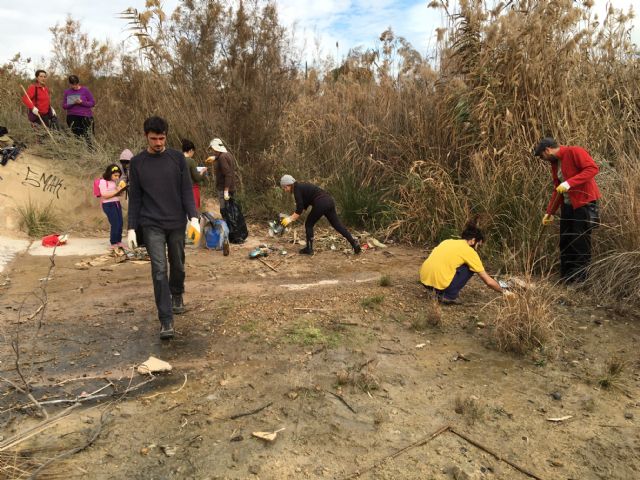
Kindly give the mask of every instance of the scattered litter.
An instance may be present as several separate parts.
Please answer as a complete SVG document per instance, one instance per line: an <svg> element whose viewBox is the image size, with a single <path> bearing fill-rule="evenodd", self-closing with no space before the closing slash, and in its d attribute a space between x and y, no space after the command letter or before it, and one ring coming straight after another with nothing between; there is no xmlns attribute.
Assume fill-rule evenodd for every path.
<svg viewBox="0 0 640 480"><path fill-rule="evenodd" d="M265 244L261 244L251 251L248 255L250 259L255 259L260 257L264 257L268 256L270 248Z"/></svg>
<svg viewBox="0 0 640 480"><path fill-rule="evenodd" d="M54 247L64 245L68 242L68 235L52 234L43 237L41 242L43 246L48 247Z"/></svg>
<svg viewBox="0 0 640 480"><path fill-rule="evenodd" d="M268 222L269 228L268 234L270 237L281 236L286 230L286 228L280 224L280 221L274 220Z"/></svg>
<svg viewBox="0 0 640 480"><path fill-rule="evenodd" d="M147 361L144 362L138 366L137 370L139 374L150 374L162 372L171 371L172 367L169 363L161 360L153 356L150 356Z"/></svg>
<svg viewBox="0 0 640 480"><path fill-rule="evenodd" d="M466 357L464 356L466 355L457 352L455 356L453 357L452 361L455 361L462 360L467 362L472 361Z"/></svg>
<svg viewBox="0 0 640 480"><path fill-rule="evenodd" d="M167 457L171 457L175 455L177 451L177 447L175 446L161 446L161 448L163 452Z"/></svg>
<svg viewBox="0 0 640 480"><path fill-rule="evenodd" d="M557 423L565 421L569 419L573 418L573 415L568 415L566 416L554 418L547 418L546 420L551 422L555 422Z"/></svg>
<svg viewBox="0 0 640 480"><path fill-rule="evenodd" d="M383 248L381 249L387 248L387 246L373 237L370 237L367 242L370 246L378 248Z"/></svg>
<svg viewBox="0 0 640 480"><path fill-rule="evenodd" d="M259 431L257 432L253 432L252 435L257 438L267 441L272 442L276 439L278 433L284 430L285 430L285 428L281 428L281 429L271 432L263 432Z"/></svg>
<svg viewBox="0 0 640 480"><path fill-rule="evenodd" d="M117 351L116 351L112 354L115 356L120 356L121 354Z"/></svg>
<svg viewBox="0 0 640 480"><path fill-rule="evenodd" d="M425 343L420 343L415 346L416 349L420 349L424 348L427 344Z"/></svg>
<svg viewBox="0 0 640 480"><path fill-rule="evenodd" d="M499 286L503 289L508 289L510 288L510 284L506 281L502 280L498 280L498 282Z"/></svg>

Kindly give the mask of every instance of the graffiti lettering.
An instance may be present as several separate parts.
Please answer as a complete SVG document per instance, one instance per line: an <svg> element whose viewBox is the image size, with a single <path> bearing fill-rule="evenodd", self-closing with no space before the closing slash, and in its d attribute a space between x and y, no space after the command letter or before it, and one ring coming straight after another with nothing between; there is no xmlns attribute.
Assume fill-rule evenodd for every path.
<svg viewBox="0 0 640 480"><path fill-rule="evenodd" d="M43 192L47 192L55 195L58 200L61 189L64 190L67 188L63 185L64 180L56 175L43 173L38 176L38 173L27 166L27 173L22 183L24 185L32 186L39 189L41 188Z"/></svg>

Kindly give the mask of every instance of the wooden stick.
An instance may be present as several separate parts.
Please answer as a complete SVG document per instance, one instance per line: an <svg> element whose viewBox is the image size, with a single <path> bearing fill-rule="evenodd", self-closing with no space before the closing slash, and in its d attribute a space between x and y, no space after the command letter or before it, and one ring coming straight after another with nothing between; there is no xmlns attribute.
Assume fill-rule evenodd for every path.
<svg viewBox="0 0 640 480"><path fill-rule="evenodd" d="M184 373L184 381L182 385L176 390L168 392L159 392L149 396L145 397L142 398L147 399L149 399L154 398L158 396L163 395L168 393L175 394L179 392L183 389L187 382L187 375L188 374Z"/></svg>
<svg viewBox="0 0 640 480"><path fill-rule="evenodd" d="M39 467L28 479L36 479L41 471L42 471L53 463L62 459L80 452L84 450L93 444L98 437L102 431L105 421L105 411L101 417L100 422L92 435L84 444L80 446L67 451L57 456L50 459Z"/></svg>
<svg viewBox="0 0 640 480"><path fill-rule="evenodd" d="M81 404L74 404L53 417L51 417L35 426L24 431L0 443L0 452L4 451L16 445L48 428L68 414L72 410L79 406Z"/></svg>
<svg viewBox="0 0 640 480"><path fill-rule="evenodd" d="M300 311L319 312L329 312L332 310L328 309L319 308L299 307L294 307L293 310L296 311Z"/></svg>
<svg viewBox="0 0 640 480"><path fill-rule="evenodd" d="M447 425L440 428L428 436L413 443L399 450L392 454L387 456L370 466L362 470L357 471L350 475L344 478L344 480L348 480L360 477L361 475L374 469L386 462L388 460L393 459L405 452L413 448L421 446L427 443L441 434L451 429L450 425Z"/></svg>
<svg viewBox="0 0 640 480"><path fill-rule="evenodd" d="M259 257L257 257L259 261L268 267L275 272L277 272L276 268L275 268L263 259Z"/></svg>
<svg viewBox="0 0 640 480"><path fill-rule="evenodd" d="M543 480L535 474L530 472L522 467L504 458L480 443L461 433L450 427L449 430L450 432L489 454L493 456L498 460L508 464L509 465L520 472L536 480Z"/></svg>
<svg viewBox="0 0 640 480"><path fill-rule="evenodd" d="M36 115L40 121L42 125L43 126L53 142L57 143L54 138L49 129L44 122L42 118L38 112ZM21 88L24 93L24 95L28 97L28 95L26 91L22 85L20 85Z"/></svg>
<svg viewBox="0 0 640 480"><path fill-rule="evenodd" d="M357 413L354 408L350 406L342 396L331 391L327 390L324 390L328 393L329 393L335 397L343 403L352 413L357 414Z"/></svg>
<svg viewBox="0 0 640 480"><path fill-rule="evenodd" d="M272 405L273 402L270 402L265 405L249 412L246 412L233 415L227 418L231 419L235 419L255 414L267 408Z"/></svg>

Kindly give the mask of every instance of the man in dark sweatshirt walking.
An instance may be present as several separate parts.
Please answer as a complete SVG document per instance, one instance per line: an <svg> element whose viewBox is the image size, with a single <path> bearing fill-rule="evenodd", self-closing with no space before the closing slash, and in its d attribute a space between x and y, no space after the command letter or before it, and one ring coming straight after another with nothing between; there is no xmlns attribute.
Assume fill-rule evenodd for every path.
<svg viewBox="0 0 640 480"><path fill-rule="evenodd" d="M168 123L160 117L150 117L144 121L144 131L147 142L147 149L132 157L129 172L128 246L133 249L137 246L136 229L141 225L147 250L151 259L152 275L155 299L161 326L160 339L170 339L174 336L173 314L185 313L183 299L185 272L185 254L184 250L186 218L190 218L189 227L199 234L200 230L192 189L190 174L183 154L176 150L166 148L166 138L168 130ZM169 267L169 275L167 275L167 262Z"/></svg>

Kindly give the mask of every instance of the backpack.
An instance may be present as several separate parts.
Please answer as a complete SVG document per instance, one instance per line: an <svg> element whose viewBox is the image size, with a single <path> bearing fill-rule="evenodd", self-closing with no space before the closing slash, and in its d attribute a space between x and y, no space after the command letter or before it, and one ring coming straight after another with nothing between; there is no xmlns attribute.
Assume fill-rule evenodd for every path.
<svg viewBox="0 0 640 480"><path fill-rule="evenodd" d="M209 249L223 250L225 242L228 242L229 230L225 221L219 219L215 219L212 214L207 212L202 214L203 219L205 223L203 230L204 246Z"/></svg>
<svg viewBox="0 0 640 480"><path fill-rule="evenodd" d="M96 198L100 198L101 196L100 187L99 185L102 178L99 177L99 178L94 179L93 184L93 194Z"/></svg>

